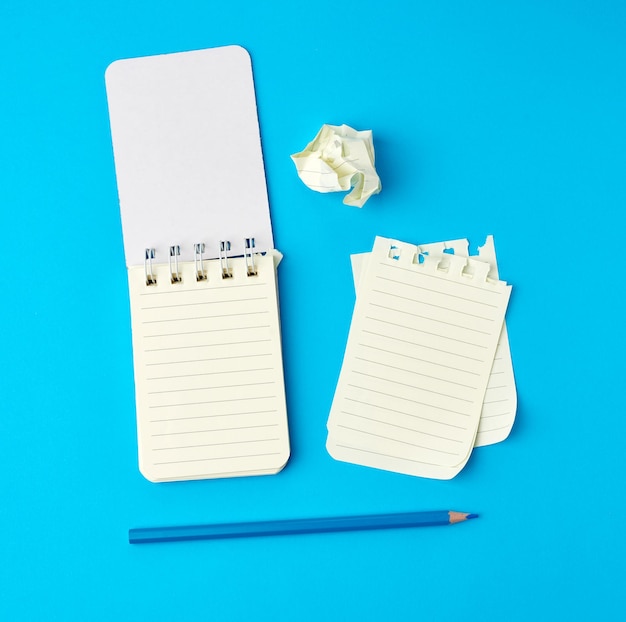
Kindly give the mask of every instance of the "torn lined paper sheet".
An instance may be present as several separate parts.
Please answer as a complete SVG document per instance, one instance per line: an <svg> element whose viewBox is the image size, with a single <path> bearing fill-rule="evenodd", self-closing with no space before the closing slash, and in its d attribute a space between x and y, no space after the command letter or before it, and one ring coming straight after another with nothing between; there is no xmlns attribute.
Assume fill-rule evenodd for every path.
<svg viewBox="0 0 626 622"><path fill-rule="evenodd" d="M506 283L488 277L490 267L487 263L454 255L433 256L421 254L417 246L379 237L361 279L344 359L328 423L328 451L335 459L417 476L445 479L453 478L466 464L475 442L486 388L511 289Z"/></svg>
<svg viewBox="0 0 626 622"><path fill-rule="evenodd" d="M344 199L344 204L362 207L371 195L380 193L381 187L380 179L375 169L375 157L371 130L358 131L346 125L337 126L325 124L311 143L301 152L291 156L296 166L300 179L311 189L320 192L333 192L349 190L352 185L352 190Z"/></svg>
<svg viewBox="0 0 626 622"><path fill-rule="evenodd" d="M503 325L485 395L480 421L475 443L475 447L489 445L503 441L508 437L515 420L517 405L517 394L506 325ZM467 238L442 242L418 245L420 252L430 254L452 253L464 257L468 257L469 245ZM491 268L488 276L498 280L498 270L493 236L489 235L483 246L479 247L477 256L472 255L472 258L487 262ZM352 254L351 257L355 289L358 296L360 278L365 269L371 253Z"/></svg>

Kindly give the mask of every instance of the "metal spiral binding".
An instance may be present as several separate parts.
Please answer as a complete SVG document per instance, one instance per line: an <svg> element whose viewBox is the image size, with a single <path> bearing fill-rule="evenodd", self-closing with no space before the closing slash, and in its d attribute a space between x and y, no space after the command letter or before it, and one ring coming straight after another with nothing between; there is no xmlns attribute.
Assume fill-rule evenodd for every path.
<svg viewBox="0 0 626 622"><path fill-rule="evenodd" d="M220 241L219 255L222 274L222 278L232 278L233 274L229 263L228 252L230 251L231 245L229 241Z"/></svg>
<svg viewBox="0 0 626 622"><path fill-rule="evenodd" d="M157 281L153 271L152 261L155 256L155 248L146 248L145 251L144 269L145 275L145 281L147 286L156 285Z"/></svg>
<svg viewBox="0 0 626 622"><path fill-rule="evenodd" d="M195 263L196 281L203 281L208 279L207 274L204 268L204 262L203 255L205 248L205 243L198 243L194 245L195 253L195 257L194 259Z"/></svg>
<svg viewBox="0 0 626 622"><path fill-rule="evenodd" d="M255 257L255 237L244 238L244 257L247 276L256 276L258 272ZM205 265L204 254L206 248L204 243L195 243L194 248L194 261L196 278L197 282L208 280L208 272ZM182 273L179 268L179 261L181 253L180 245L171 245L169 249L169 263L170 279L172 284L182 283ZM220 266L223 279L234 277L230 260L231 242L224 240L219 242L219 254ZM146 286L157 285L157 279L153 265L156 254L155 248L145 248L144 269Z"/></svg>
<svg viewBox="0 0 626 622"><path fill-rule="evenodd" d="M169 253L169 267L171 278L171 283L173 284L182 282L182 276L179 271L178 264L178 259L180 255L180 248L179 244L174 246L170 246Z"/></svg>
<svg viewBox="0 0 626 622"><path fill-rule="evenodd" d="M258 273L255 262L255 259L253 250L255 247L255 238L245 238L244 243L244 256L246 264L247 270L247 276L256 276Z"/></svg>

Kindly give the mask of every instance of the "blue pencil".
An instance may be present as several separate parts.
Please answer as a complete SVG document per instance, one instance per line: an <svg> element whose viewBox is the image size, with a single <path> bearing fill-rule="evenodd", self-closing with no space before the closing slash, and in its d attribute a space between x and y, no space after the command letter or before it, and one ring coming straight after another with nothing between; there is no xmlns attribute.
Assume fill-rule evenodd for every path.
<svg viewBox="0 0 626 622"><path fill-rule="evenodd" d="M477 517L477 514L447 511L418 512L340 517L311 518L203 525L129 529L129 542L132 544L194 540L215 539L321 533L357 530L367 530L432 526L453 524Z"/></svg>

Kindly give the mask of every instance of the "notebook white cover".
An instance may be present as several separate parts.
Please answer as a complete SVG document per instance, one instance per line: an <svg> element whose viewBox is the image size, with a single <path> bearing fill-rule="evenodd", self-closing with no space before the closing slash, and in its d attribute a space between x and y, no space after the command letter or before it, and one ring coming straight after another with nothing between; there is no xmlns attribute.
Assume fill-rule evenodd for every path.
<svg viewBox="0 0 626 622"><path fill-rule="evenodd" d="M219 48L114 61L106 70L106 83L127 266L143 265L145 248L155 248L157 259L166 258L170 244L180 244L182 261L193 261L193 247L201 233L209 257L216 257L220 240L230 240L234 255L242 255L244 237L255 237L257 251L274 249L251 64L248 52L237 45Z"/></svg>

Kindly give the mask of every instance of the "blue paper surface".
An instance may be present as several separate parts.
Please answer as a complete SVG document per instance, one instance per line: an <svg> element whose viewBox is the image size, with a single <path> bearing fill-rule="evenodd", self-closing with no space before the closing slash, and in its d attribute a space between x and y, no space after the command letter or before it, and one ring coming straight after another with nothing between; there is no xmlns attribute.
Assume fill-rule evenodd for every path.
<svg viewBox="0 0 626 622"><path fill-rule="evenodd" d="M617 1L559 3L437 2L258 3L150 2L36 2L0 7L0 229L4 237L4 279L0 308L0 466L3 492L0 507L0 620L15 620L575 620L624 618L624 501L622 361L624 342L620 235L626 223L626 123L626 7ZM103 74L115 59L227 45L242 44L252 56L275 242L285 257L278 270L292 459L278 476L156 485L143 480L137 465L128 293ZM467 236L477 246L494 233L500 275L514 286L507 319L519 400L517 423L504 444L476 449L463 473L451 481L430 481L336 462L325 452L326 422L342 358L354 300L349 254L370 250L375 234L421 243ZM132 547L127 544L128 528L136 527L441 509L480 513L480 519L454 527ZM324 122L373 129L382 191L361 210L342 205L340 196L314 194L299 181L290 158Z"/></svg>

